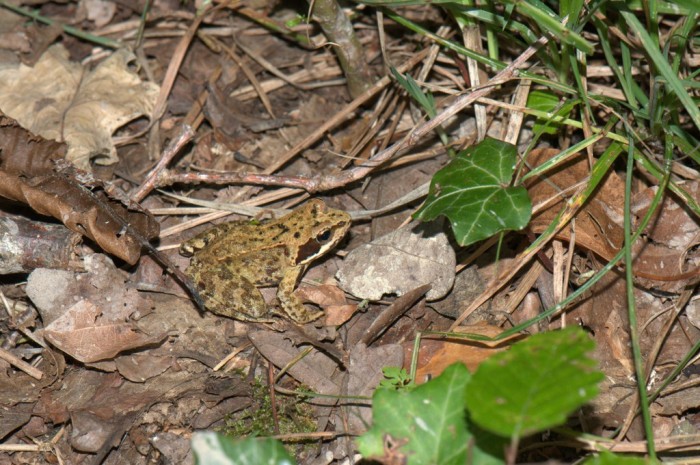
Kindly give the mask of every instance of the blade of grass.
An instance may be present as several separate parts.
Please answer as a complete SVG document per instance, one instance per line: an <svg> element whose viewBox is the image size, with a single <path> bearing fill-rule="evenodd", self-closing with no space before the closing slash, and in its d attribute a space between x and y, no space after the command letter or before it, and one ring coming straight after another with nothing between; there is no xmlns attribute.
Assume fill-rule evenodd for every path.
<svg viewBox="0 0 700 465"><path fill-rule="evenodd" d="M633 110L637 110L639 107L636 97L637 92L633 90L636 84L632 79L632 73L623 73L615 58L609 39L608 33L608 29L604 23L599 19L594 17L592 21L597 30L603 52L607 62L622 90L628 104ZM619 45L624 45L624 42Z"/></svg>
<svg viewBox="0 0 700 465"><path fill-rule="evenodd" d="M567 27L561 18L550 10L546 5L535 0L511 2L505 2L511 5L515 5L515 9L521 14L529 18L544 29L562 42L569 44L583 51L588 54L592 53L594 49L593 45L579 34ZM361 0L360 3L377 7L382 6L390 8L401 6L407 6L424 5L426 0ZM436 4L459 4L458 0L434 0L429 3Z"/></svg>
<svg viewBox="0 0 700 465"><path fill-rule="evenodd" d="M627 302L630 339L639 398L645 430L647 443L647 452L652 462L656 462L656 455L654 441L654 436L649 409L649 404L646 387L647 380L644 370L644 361L641 353L639 332L634 291L634 283L632 251L633 238L631 228L631 206L633 173L634 169L634 159L635 143L633 135L629 134L626 177L625 182L624 215L624 231L625 239L623 248L624 254ZM670 157L666 167L670 173Z"/></svg>
<svg viewBox="0 0 700 465"><path fill-rule="evenodd" d="M549 14L540 6L536 6L525 1L516 3L516 10L523 15L528 17L562 42L573 46L587 54L591 54L594 49L592 44L563 24L561 18L553 14Z"/></svg>
<svg viewBox="0 0 700 465"><path fill-rule="evenodd" d="M693 31L698 25L697 21L695 21L693 16L689 16L682 19L682 24L676 33L673 34L672 40L676 40L676 47L675 45L676 52L673 57L672 69L676 75L679 73L681 63L684 56L684 52L688 43L688 39ZM696 70L693 74L697 74L700 70ZM691 81L693 80L691 75Z"/></svg>
<svg viewBox="0 0 700 465"><path fill-rule="evenodd" d="M682 83L660 51L644 27L632 12L623 8L620 12L630 28L635 33L642 43L647 54L660 74L662 75L670 89L676 96L682 104L695 124L696 128L700 129L700 111L690 95L686 91ZM697 16L694 12L692 16Z"/></svg>
<svg viewBox="0 0 700 465"><path fill-rule="evenodd" d="M497 27L504 31L507 29L515 33L520 35L527 45L530 45L537 40L537 35L530 29L522 23L514 20L508 21L501 16L479 8L466 8L460 6L454 8L465 15L475 19L482 23ZM498 56L498 54L489 53L490 57ZM514 42L518 37L513 37Z"/></svg>
<svg viewBox="0 0 700 465"><path fill-rule="evenodd" d="M537 176L539 176L555 166L566 161L570 157L575 155L579 152L594 144L604 137L606 131L602 131L594 135L581 141L565 150L531 170L519 180L519 183L523 183L528 179ZM610 126L614 125L614 118L607 124Z"/></svg>
<svg viewBox="0 0 700 465"><path fill-rule="evenodd" d="M658 13L658 6L656 0L643 0L642 4L645 14L648 31L650 32L650 37L656 48L658 49L660 44L659 42Z"/></svg>
<svg viewBox="0 0 700 465"><path fill-rule="evenodd" d="M696 10L700 9L700 2L697 0L677 0L674 2L664 2L666 1L657 2L657 10L658 14L688 15L692 9ZM634 11L639 11L643 9L642 2L643 0L627 0L627 7Z"/></svg>
<svg viewBox="0 0 700 465"><path fill-rule="evenodd" d="M384 12L386 16L401 25L413 31L431 39L448 49L469 57L474 59L478 62L492 68L497 71L505 69L508 65L498 60L479 54L460 45L452 41L448 40L397 14L386 8ZM540 75L530 72L521 69L518 73L520 77L529 79L536 83L544 85L551 89L570 94L576 94L576 91L570 86L545 78Z"/></svg>
<svg viewBox="0 0 700 465"><path fill-rule="evenodd" d="M496 336L493 340L501 340L516 334L564 309L587 291L607 273L614 268L624 255L625 251L621 249L610 261L585 283L561 302L538 315ZM632 244L639 238L651 220L661 202L666 189L669 185L671 171L666 169L661 177L658 189L651 201L647 212L640 222L638 228L632 236L631 240ZM600 166L599 171L595 170L600 161L594 165L589 186L593 181L594 172L597 176L606 174L605 167L609 168L614 160L622 151L622 146L614 142L606 151L601 159L606 158L606 162ZM543 240L550 240L554 232L561 226L558 221L562 216L568 205L553 222L552 224L523 254L537 247ZM635 159L639 160L637 151L635 151ZM589 196L584 196L583 202ZM586 191L592 192L589 187Z"/></svg>
<svg viewBox="0 0 700 465"><path fill-rule="evenodd" d="M76 28L66 25L58 23L53 20L41 15L36 12L25 9L6 2L5 0L0 0L0 7L3 7L20 15L31 18L36 21L47 25L60 24L65 33L107 48L117 49L122 47L125 45L115 40L107 38L93 35Z"/></svg>

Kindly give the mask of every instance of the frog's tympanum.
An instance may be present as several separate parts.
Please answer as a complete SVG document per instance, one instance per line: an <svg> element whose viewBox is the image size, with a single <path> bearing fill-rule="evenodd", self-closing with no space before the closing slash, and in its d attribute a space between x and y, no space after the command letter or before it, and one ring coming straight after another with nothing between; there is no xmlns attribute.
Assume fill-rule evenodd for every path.
<svg viewBox="0 0 700 465"><path fill-rule="evenodd" d="M216 314L243 320L256 321L269 319L267 306L258 287L278 285L277 296L283 313L296 322L301 323L309 322L321 316L323 312L307 308L294 292L298 280L308 263L328 252L342 239L350 226L350 217L346 212L329 208L321 200L311 200L287 215L277 219L260 222L248 221L237 221L219 225L183 243L180 248L180 254L193 257L186 273L194 282L208 310Z"/></svg>

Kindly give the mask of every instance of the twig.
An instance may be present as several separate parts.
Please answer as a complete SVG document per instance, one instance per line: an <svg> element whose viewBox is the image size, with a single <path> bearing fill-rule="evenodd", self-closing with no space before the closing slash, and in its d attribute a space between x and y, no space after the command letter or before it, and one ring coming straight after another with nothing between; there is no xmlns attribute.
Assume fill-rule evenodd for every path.
<svg viewBox="0 0 700 465"><path fill-rule="evenodd" d="M167 99L170 94L179 70L191 42L204 18L208 15L226 7L228 4L221 4L195 17L194 21L187 30L186 34L181 38L173 54L161 86L161 91L155 104L153 113L152 124L161 118L165 111Z"/></svg>
<svg viewBox="0 0 700 465"><path fill-rule="evenodd" d="M549 40L545 37L541 37L508 66L495 75L486 85L458 97L434 118L419 125L403 139L390 147L378 153L362 165L340 173L319 178L296 176L278 176L270 175L300 151L306 148L322 134L337 124L338 116L329 121L313 134L302 141L281 158L274 166L266 170L266 174L232 173L224 175L215 175L196 173L174 174L164 170L156 181L159 187L178 182L189 183L196 182L219 183L247 183L282 186L301 189L311 193L334 189L363 178L379 166L387 161L397 153L415 146L419 142L429 133L469 105L491 93L494 88L514 78L517 72L538 49ZM367 99L374 95L380 88L388 84L389 78L385 76L376 85L350 104L342 114L355 109ZM415 57L401 67L406 69L413 64ZM422 59L427 51L418 55Z"/></svg>
<svg viewBox="0 0 700 465"><path fill-rule="evenodd" d="M372 87L372 81L371 74L364 55L362 46L354 31L353 26L336 0L310 0L309 2L314 18L319 24L329 42L333 44L333 49L347 80L348 89L352 97L358 97L368 89Z"/></svg>
<svg viewBox="0 0 700 465"><path fill-rule="evenodd" d="M6 361L17 368L36 379L41 379L43 376L43 372L40 370L25 362L10 352L0 347L0 358Z"/></svg>
<svg viewBox="0 0 700 465"><path fill-rule="evenodd" d="M210 208L219 211L229 212L246 216L255 216L262 213L271 212L277 215L283 215L288 213L292 210L282 209L274 209L257 207L241 204L233 204L202 200L183 196L163 191L159 191L163 194L189 204L197 205ZM353 221L366 220L388 213L427 195L429 188L429 183L424 183L401 197L395 200L389 204L374 210L348 211Z"/></svg>
<svg viewBox="0 0 700 465"><path fill-rule="evenodd" d="M181 148L194 138L195 133L190 125L185 124L181 126L180 133L169 145L165 150L159 161L147 176L138 191L132 195L131 200L138 203L146 197L155 187L160 173L175 156L179 152Z"/></svg>

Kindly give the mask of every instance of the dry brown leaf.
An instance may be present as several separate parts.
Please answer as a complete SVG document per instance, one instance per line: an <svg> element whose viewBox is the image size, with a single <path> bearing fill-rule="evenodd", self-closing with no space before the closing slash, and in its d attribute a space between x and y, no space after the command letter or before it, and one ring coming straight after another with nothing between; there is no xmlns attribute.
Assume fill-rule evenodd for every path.
<svg viewBox="0 0 700 465"><path fill-rule="evenodd" d="M657 281L676 281L671 284L654 284L670 292L677 291L700 276L700 259L694 249L700 242L700 229L697 218L691 214L680 204L675 196L667 196L645 232L647 241L640 239L633 246L634 272L637 277ZM623 214L624 196L624 182L613 172L609 172L603 182L576 216L576 244L592 251L606 260L612 259L620 250L624 242ZM573 192L562 193L568 188L586 180L589 174L586 154L579 154L569 161L528 184L528 191L534 204L549 202L547 207L534 216L530 226L534 233L542 233L562 208L563 202L572 196ZM633 226L646 212L649 204L656 191L656 186L639 192L632 200ZM554 149L533 150L530 160L532 166L537 166L559 153ZM700 189L697 183L688 182L682 186L696 200L700 199ZM571 231L568 226L556 234L557 239L570 240Z"/></svg>
<svg viewBox="0 0 700 465"><path fill-rule="evenodd" d="M24 128L47 139L66 142L68 146L66 159L84 170L88 170L91 158L100 164L112 164L119 161L111 138L115 130L132 120L142 116L150 117L159 91L157 84L143 81L127 67L134 58L133 54L124 48L118 50L92 70L87 70L79 63L70 61L68 52L61 44L50 47L32 68L22 64L15 68L0 69L0 109L6 114L17 120Z"/></svg>
<svg viewBox="0 0 700 465"><path fill-rule="evenodd" d="M97 319L102 311L89 301L81 300L43 330L43 337L57 348L74 358L84 363L90 363L112 358L121 352L154 344L161 340L163 336L153 337L139 332L133 324L125 323L108 322L103 324L96 324Z"/></svg>
<svg viewBox="0 0 700 465"><path fill-rule="evenodd" d="M64 145L45 140L20 127L8 117L0 117L0 196L26 203L38 213L56 218L73 231L81 234L96 242L101 248L131 264L135 264L141 254L142 243L138 235L148 240L155 238L159 232L159 225L151 214L132 203L127 205L107 195L102 185L88 174L69 166L60 167ZM124 230L124 225L129 225L128 229Z"/></svg>
<svg viewBox="0 0 700 465"><path fill-rule="evenodd" d="M697 272L700 262L697 247L700 242L700 223L695 215L679 201L677 196L667 195L655 213L645 231L647 242L638 241L635 245L635 270L642 270L647 278L674 282L656 283L655 286L667 292L677 292L693 281L697 279ZM650 203L657 190L654 186L639 193L633 199L632 211L640 218L646 214ZM697 202L700 198L700 185L693 180L679 185Z"/></svg>
<svg viewBox="0 0 700 465"><path fill-rule="evenodd" d="M157 376L164 372L175 364L175 356L160 356L149 351L148 352L131 354L118 357L115 361L116 367L120 374L130 381L140 383Z"/></svg>
<svg viewBox="0 0 700 465"><path fill-rule="evenodd" d="M71 370L50 388L43 391L41 398L35 406L33 413L57 424L66 422L70 417L80 424L70 432L71 445L85 451L96 452L104 447L108 449L113 445L110 439L121 437L134 421L124 421L135 413L141 412L155 401L166 402L181 398L191 392L199 399L205 379L192 380L192 373L186 370L170 370L143 383L132 383L125 380L117 373L106 374L95 370ZM89 434L92 430L96 434Z"/></svg>
<svg viewBox="0 0 700 465"><path fill-rule="evenodd" d="M473 372L483 360L501 351L514 340L522 337L520 334L498 341L479 341L453 338L449 339L430 339L424 338L421 343L415 380L421 383L440 375L447 366L457 362L463 363ZM494 337L503 332L502 328L483 323L474 325L458 327L456 332L478 334L483 336ZM412 357L413 341L404 342L405 358L405 363L409 363ZM409 369L406 365L404 368Z"/></svg>
<svg viewBox="0 0 700 465"><path fill-rule="evenodd" d="M594 252L606 259L611 259L619 250L624 241L623 227L611 218L622 218L622 210L624 191L624 182L612 171L602 183L595 193L577 214L575 226L576 244ZM571 187L587 180L589 173L586 155L582 152L572 159L528 183L527 189L534 206L547 202L548 206L533 216L529 227L537 234L543 233L562 209L563 203L575 193L570 190ZM561 152L555 149L538 149L532 151L528 159L530 166L536 167ZM570 241L570 228L566 227L557 233L556 238Z"/></svg>
<svg viewBox="0 0 700 465"><path fill-rule="evenodd" d="M353 346L350 351L349 358L347 388L350 395L370 398L380 382L384 379L383 367L401 367L404 362L404 353L400 344L386 344L374 347L367 347L362 342ZM353 402L348 408L348 413L347 417L350 431L363 431L367 425L372 423L370 403Z"/></svg>
<svg viewBox="0 0 700 465"><path fill-rule="evenodd" d="M297 380L310 387L316 392L327 395L338 395L341 387L332 380L332 376L337 370L337 363L325 354L315 350L289 366L288 373ZM286 335L265 331L256 331L249 334L250 340L263 357L279 368L286 367L300 355L303 349L297 348ZM318 398L318 403L325 405L333 405L337 399L327 398Z"/></svg>

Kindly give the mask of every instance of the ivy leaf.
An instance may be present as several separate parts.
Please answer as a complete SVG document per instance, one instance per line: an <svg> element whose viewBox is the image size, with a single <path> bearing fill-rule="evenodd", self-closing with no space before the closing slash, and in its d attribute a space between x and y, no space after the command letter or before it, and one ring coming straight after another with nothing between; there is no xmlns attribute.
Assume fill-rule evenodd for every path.
<svg viewBox="0 0 700 465"><path fill-rule="evenodd" d="M414 216L421 221L429 221L441 215L446 216L451 222L456 240L463 246L485 239L502 231L523 229L531 218L532 205L525 188L521 186L510 186L516 164L517 154L514 146L488 137L482 142L459 153L449 164L434 175L426 202Z"/></svg>

